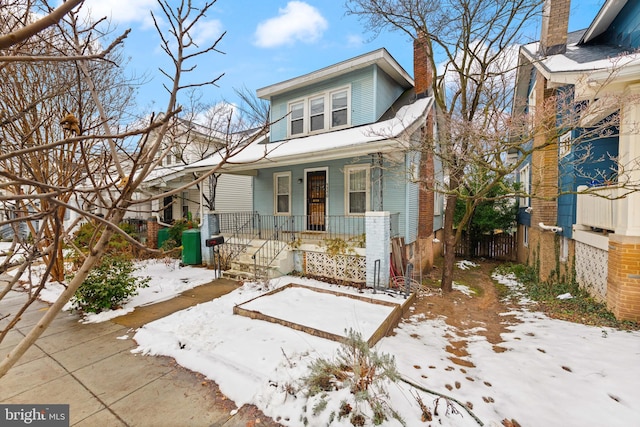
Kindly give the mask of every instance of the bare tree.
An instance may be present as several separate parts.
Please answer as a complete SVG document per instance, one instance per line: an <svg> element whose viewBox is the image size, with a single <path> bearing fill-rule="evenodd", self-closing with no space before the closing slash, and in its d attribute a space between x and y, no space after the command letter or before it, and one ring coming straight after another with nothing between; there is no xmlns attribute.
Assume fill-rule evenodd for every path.
<svg viewBox="0 0 640 427"><path fill-rule="evenodd" d="M514 170L514 164L507 165L505 155L508 151L509 134L507 113L513 92L509 77L515 69L508 59L515 54L514 46L527 21L540 12L541 0L496 1L488 2L480 0L456 0L447 2L415 0L347 0L347 12L360 17L375 34L385 29L397 30L420 42L434 75L431 86L431 93L435 99L437 128L436 141L426 136L422 148L424 153L430 153L441 162L447 179L444 183L433 183L431 190L444 193L446 202L444 222L444 265L442 277L442 289L447 292L452 290L455 246L462 229L470 219L474 207L496 186L504 185L503 178ZM473 192L467 191L471 183L465 175L471 167L495 171L489 180ZM464 198L467 209L456 229L454 222L455 207L459 198Z"/></svg>
<svg viewBox="0 0 640 427"><path fill-rule="evenodd" d="M3 80L3 88L10 88L11 97L27 96L25 100L12 109L2 110L1 136L12 144L3 143L0 160L6 167L2 174L7 192L0 200L19 207L23 216L5 220L5 225L39 220L47 226L31 227L32 246L25 246L21 255L26 262L16 261L18 243L9 251L3 268L21 265L0 291L0 300L15 286L22 273L36 260L45 255L45 271L24 306L8 316L0 335L0 342L14 326L45 285L60 255L63 242L71 243L64 231L64 211L72 211L97 224L88 252L81 255L82 262L63 292L28 333L0 363L0 378L7 372L42 333L79 287L102 256L112 235L117 232L134 245L140 245L118 228L127 210L136 203L144 202L133 198L134 192L170 150L163 142L181 109L178 101L180 93L193 88L215 85L220 76L207 81L183 83L185 75L209 54L219 52L217 47L224 34L207 46L196 46L191 36L214 4L215 0L196 6L185 0L174 6L165 0L159 0L162 17L152 16L161 40L161 47L169 57L172 68L159 70L166 78L167 107L161 114L152 116L142 124L125 124L121 116L130 108L127 103L112 103L123 95L101 78L110 79L118 61L114 56L101 55L99 36L103 34L94 23L79 22L77 10L67 13L63 19L25 39L9 44L11 59L4 63L0 54L0 70L12 79ZM217 152L218 164L196 182L201 182L249 145L251 141L221 146ZM127 33L114 39L108 50L123 40ZM101 210L102 217L91 212L93 208ZM29 2L16 1L15 5L33 5ZM164 195L175 194L183 189L178 188ZM17 17L13 9L6 16ZM139 142L131 147L131 139ZM3 22L15 23L13 18ZM39 76L35 80L25 76Z"/></svg>
<svg viewBox="0 0 640 427"><path fill-rule="evenodd" d="M526 33L528 23L541 14L543 0L500 0L494 1L472 0L435 1L413 0L346 0L347 13L359 17L375 36L385 29L403 32L421 48L433 72L430 95L435 98L437 133L433 136L425 134L420 148L424 156L431 156L442 165L445 176L444 182L426 181L421 183L427 189L441 193L445 196L444 233L444 265L442 275L442 290L452 291L456 244L479 204L497 197L559 197L557 185L552 194L528 194L511 179L530 155L547 150L558 150L558 135L573 129L581 128L581 136L571 142L574 147L580 146L585 155L576 163L588 159L589 143L615 130L619 119L616 113L587 128L581 127L581 118L584 114L582 104L574 102L572 94L559 91L539 102L535 109L514 105L514 78L518 70L518 44ZM457 203L466 209L455 223L454 216ZM544 141L532 145L533 135L545 135ZM630 191L637 187L637 183L619 183ZM562 124L557 123L557 117L563 117ZM620 106L621 99L614 102Z"/></svg>

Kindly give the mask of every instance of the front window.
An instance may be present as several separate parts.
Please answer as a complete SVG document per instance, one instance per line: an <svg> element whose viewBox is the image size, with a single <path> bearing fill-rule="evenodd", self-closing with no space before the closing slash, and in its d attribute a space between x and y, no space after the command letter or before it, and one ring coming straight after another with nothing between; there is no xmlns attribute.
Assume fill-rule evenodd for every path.
<svg viewBox="0 0 640 427"><path fill-rule="evenodd" d="M345 168L346 208L346 213L349 215L353 214L358 215L363 214L366 212L369 205L369 166L351 166Z"/></svg>
<svg viewBox="0 0 640 427"><path fill-rule="evenodd" d="M275 214L290 214L291 198L290 190L291 188L291 175L290 172L274 174L274 194Z"/></svg>

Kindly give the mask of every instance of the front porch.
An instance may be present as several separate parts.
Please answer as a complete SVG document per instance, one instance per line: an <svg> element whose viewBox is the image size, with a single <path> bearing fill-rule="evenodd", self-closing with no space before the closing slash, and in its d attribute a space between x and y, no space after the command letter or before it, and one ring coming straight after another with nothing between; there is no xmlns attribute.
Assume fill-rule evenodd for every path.
<svg viewBox="0 0 640 427"><path fill-rule="evenodd" d="M321 219L313 215L262 215L255 212L213 213L214 222L210 230L224 236L224 244L210 250L203 258L220 267L226 276L246 280L264 279L296 272L312 277L360 286L376 284L387 287L390 254L391 238L398 236L399 214L371 212L363 216L325 216ZM381 215L388 220L383 223L384 233L379 230L380 225L367 224L367 217L377 218ZM377 261L381 270L385 265L386 271L378 271L376 281L366 270ZM202 238L206 239L211 234L207 232ZM367 241L375 244L367 248Z"/></svg>
<svg viewBox="0 0 640 427"><path fill-rule="evenodd" d="M640 320L640 300L638 292L640 288L640 270L637 263L640 258L640 230L637 225L639 216L637 212L640 208L638 193L631 193L627 190L605 185L596 187L579 186L576 207L576 222L573 228L573 238L575 242L575 263L576 279L581 286L586 289L597 299L606 302L618 319Z"/></svg>

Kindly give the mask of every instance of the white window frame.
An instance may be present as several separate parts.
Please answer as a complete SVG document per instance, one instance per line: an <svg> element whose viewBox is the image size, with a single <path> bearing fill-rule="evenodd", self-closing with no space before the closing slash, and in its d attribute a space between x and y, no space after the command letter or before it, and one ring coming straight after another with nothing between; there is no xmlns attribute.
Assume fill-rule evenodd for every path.
<svg viewBox="0 0 640 427"><path fill-rule="evenodd" d="M442 213L443 201L443 195L440 191L434 190L433 195L434 193L434 215L441 215Z"/></svg>
<svg viewBox="0 0 640 427"><path fill-rule="evenodd" d="M274 214L275 216L282 215L291 215L292 194L291 177L291 171L283 172L274 173L273 176ZM286 212L278 212L278 198L281 194L278 191L278 179L282 177L287 178L288 184L288 208Z"/></svg>
<svg viewBox="0 0 640 427"><path fill-rule="evenodd" d="M344 188L344 196L345 216L361 216L365 215L366 211L370 210L371 184L371 180L370 176L371 170L370 165L366 164L360 164L356 165L344 166L344 177L345 181ZM350 174L355 171L360 171L365 169L366 173L365 206L365 212L360 213L350 212Z"/></svg>
<svg viewBox="0 0 640 427"><path fill-rule="evenodd" d="M323 131L326 129L327 119L326 97L322 95L318 96L310 97L308 101L309 105L308 107L309 115L309 133L314 133ZM311 129L312 125L312 120L314 117L322 115L322 127L318 129L313 130ZM313 114L312 109L312 103L317 100L322 100L322 112L318 114Z"/></svg>
<svg viewBox="0 0 640 427"><path fill-rule="evenodd" d="M559 139L559 157L562 158L566 156L571 152L572 133L573 132L569 131L560 136Z"/></svg>
<svg viewBox="0 0 640 427"><path fill-rule="evenodd" d="M526 164L520 169L519 176L519 181L521 185L521 191L529 195L531 190L530 177L530 165ZM530 197L519 197L519 207L530 207Z"/></svg>
<svg viewBox="0 0 640 427"><path fill-rule="evenodd" d="M307 133L306 129L308 120L307 116L307 112L306 103L302 100L295 100L297 101L290 102L288 106L288 110L289 114L287 124L287 134L292 137L303 135ZM293 107L301 104L303 112L302 118L296 118L295 120L302 120L302 131L299 133L292 134L292 124L294 120L292 111L293 111Z"/></svg>
<svg viewBox="0 0 640 427"><path fill-rule="evenodd" d="M523 245L524 247L528 247L529 245L529 227L527 226L523 226Z"/></svg>
<svg viewBox="0 0 640 427"><path fill-rule="evenodd" d="M341 128L347 126L351 123L350 108L351 103L350 94L350 88L345 87L330 92L328 98L329 113L327 119L330 129L336 129ZM334 109L332 103L334 94L340 93L341 92L346 92L347 101L347 105L345 106L346 112L346 123L343 125L332 126L333 119L333 115L334 111L338 111L342 109Z"/></svg>
<svg viewBox="0 0 640 427"><path fill-rule="evenodd" d="M527 111L529 122L529 129L530 131L535 128L536 118L536 81L534 80L532 84L531 90L528 96L528 100Z"/></svg>
<svg viewBox="0 0 640 427"><path fill-rule="evenodd" d="M339 88L324 92L316 93L303 98L296 99L288 103L287 108L288 113L287 128L287 136L291 138L307 135L320 133L332 130L348 127L351 123L351 86L347 85ZM332 117L333 111L332 100L332 96L340 92L346 92L347 100L346 111L347 115L346 124L337 126L332 126ZM323 128L311 131L311 102L319 98L323 98ZM292 134L291 129L292 121L292 108L297 105L303 105L302 129L301 133Z"/></svg>

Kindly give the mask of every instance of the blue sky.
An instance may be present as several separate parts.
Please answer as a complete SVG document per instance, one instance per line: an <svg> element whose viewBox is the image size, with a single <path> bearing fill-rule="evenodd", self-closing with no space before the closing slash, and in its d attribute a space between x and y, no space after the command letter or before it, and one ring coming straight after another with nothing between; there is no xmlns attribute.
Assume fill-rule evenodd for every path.
<svg viewBox="0 0 640 427"><path fill-rule="evenodd" d="M385 47L409 74L413 74L411 41L398 32L384 33L374 40L355 17L345 15L344 0L218 0L207 18L207 24L199 29L196 35L203 43L216 39L223 30L227 32L218 48L226 54L211 53L197 65L198 79L210 79L224 72L218 88L212 88L202 93L202 101L213 105L224 100L237 103L234 89L245 88L254 93L257 89L319 69L379 48ZM150 9L160 15L156 0L127 0L125 9L122 0L88 0L87 4L95 16L110 16L119 31L129 28L133 30L126 42L124 54L132 59L127 66L128 73L147 74L150 81L140 88L139 101L141 108L155 102L154 110L163 109L166 98L162 88L163 79L157 69L167 61L159 46L159 38L150 20ZM605 0L574 0L570 20L570 31L587 27ZM539 33L539 22L537 28L536 40Z"/></svg>

